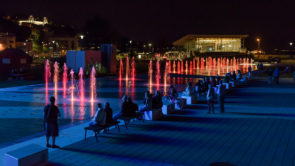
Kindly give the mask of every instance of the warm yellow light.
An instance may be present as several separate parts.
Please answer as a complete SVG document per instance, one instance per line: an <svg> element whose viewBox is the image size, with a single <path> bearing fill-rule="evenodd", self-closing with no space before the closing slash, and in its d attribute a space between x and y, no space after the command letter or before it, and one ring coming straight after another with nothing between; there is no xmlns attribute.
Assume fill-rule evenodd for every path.
<svg viewBox="0 0 295 166"><path fill-rule="evenodd" d="M0 43L0 51L4 50L5 49L4 45Z"/></svg>
<svg viewBox="0 0 295 166"><path fill-rule="evenodd" d="M258 41L256 42L260 42L260 38L255 39Z"/></svg>

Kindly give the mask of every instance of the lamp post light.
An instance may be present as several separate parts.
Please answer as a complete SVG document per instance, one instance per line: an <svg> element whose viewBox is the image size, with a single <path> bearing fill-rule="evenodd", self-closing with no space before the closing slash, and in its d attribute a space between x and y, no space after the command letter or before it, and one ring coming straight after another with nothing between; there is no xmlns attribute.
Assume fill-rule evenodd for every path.
<svg viewBox="0 0 295 166"><path fill-rule="evenodd" d="M259 38L256 39L257 43L257 49L259 52L260 48L261 39Z"/></svg>

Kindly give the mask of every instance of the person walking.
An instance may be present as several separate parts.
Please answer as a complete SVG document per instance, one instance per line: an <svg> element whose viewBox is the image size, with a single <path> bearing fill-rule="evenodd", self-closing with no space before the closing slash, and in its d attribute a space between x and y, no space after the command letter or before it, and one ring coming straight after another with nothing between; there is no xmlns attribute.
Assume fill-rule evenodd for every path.
<svg viewBox="0 0 295 166"><path fill-rule="evenodd" d="M211 84L208 84L207 98L208 106L208 111L209 115L211 112L214 113L214 99L213 101L214 95L214 91Z"/></svg>
<svg viewBox="0 0 295 166"><path fill-rule="evenodd" d="M59 135L58 122L58 117L62 116L61 115L59 110L57 106L55 106L55 99L54 97L50 97L50 101L51 103L49 105L45 106L44 111L44 122L46 138L46 145L49 149L50 147L54 148L58 148L60 147L56 145L55 142L56 137ZM52 138L52 145L49 144L49 140L51 136Z"/></svg>
<svg viewBox="0 0 295 166"><path fill-rule="evenodd" d="M220 81L218 86L218 90L217 94L218 98L218 102L220 107L220 112L223 113L224 113L224 102L225 92L225 88L223 84L222 85L222 81Z"/></svg>

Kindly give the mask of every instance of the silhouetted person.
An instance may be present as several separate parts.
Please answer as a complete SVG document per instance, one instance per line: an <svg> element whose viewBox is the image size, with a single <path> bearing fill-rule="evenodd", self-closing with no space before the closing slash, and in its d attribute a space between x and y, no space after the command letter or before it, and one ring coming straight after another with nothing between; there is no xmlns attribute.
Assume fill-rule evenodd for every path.
<svg viewBox="0 0 295 166"><path fill-rule="evenodd" d="M276 67L273 73L273 76L276 84L278 85L279 84L279 80L280 72L278 67Z"/></svg>
<svg viewBox="0 0 295 166"><path fill-rule="evenodd" d="M152 107L153 109L157 109L162 108L163 104L162 100L162 96L160 92L161 91L156 91L156 93L152 98Z"/></svg>
<svg viewBox="0 0 295 166"><path fill-rule="evenodd" d="M129 96L127 96L127 101L128 111L127 116L131 116L132 117L136 116L136 111L138 111L138 105L131 100L133 99Z"/></svg>
<svg viewBox="0 0 295 166"><path fill-rule="evenodd" d="M207 95L208 109L208 113L210 114L211 112L214 113L214 91L211 84L209 84L208 87Z"/></svg>
<svg viewBox="0 0 295 166"><path fill-rule="evenodd" d="M103 108L101 103L98 103L97 105L98 107L95 115L91 121L89 125L92 126L102 126L106 124L106 113L104 109Z"/></svg>
<svg viewBox="0 0 295 166"><path fill-rule="evenodd" d="M223 113L224 113L224 103L225 91L225 87L222 83L222 81L219 82L219 83L217 95L218 99L218 101L220 108L220 112Z"/></svg>
<svg viewBox="0 0 295 166"><path fill-rule="evenodd" d="M116 120L121 117L123 116L127 116L128 114L128 108L129 110L127 100L127 96L123 96L122 99L121 109L119 113L118 113L112 118L115 120Z"/></svg>
<svg viewBox="0 0 295 166"><path fill-rule="evenodd" d="M106 114L106 123L112 123L113 121L113 112L111 108L109 103L107 101L104 106L104 110Z"/></svg>
<svg viewBox="0 0 295 166"><path fill-rule="evenodd" d="M268 79L268 84L271 85L272 84L272 80L273 72L271 68L270 67L267 71Z"/></svg>
<svg viewBox="0 0 295 166"><path fill-rule="evenodd" d="M144 104L143 107L138 111L141 112L147 111L152 109L152 99L150 94L149 91L146 91L145 94Z"/></svg>
<svg viewBox="0 0 295 166"><path fill-rule="evenodd" d="M59 148L59 146L55 145L55 140L58 135L59 135L58 122L58 118L61 115L59 110L57 106L55 106L55 99L54 97L50 97L50 101L51 103L49 105L45 106L44 111L44 122L45 126L46 142L47 143L46 146L49 147L55 148ZM52 137L52 145L49 144L49 138Z"/></svg>
<svg viewBox="0 0 295 166"><path fill-rule="evenodd" d="M236 75L235 71L233 71L232 76L232 80L236 80Z"/></svg>

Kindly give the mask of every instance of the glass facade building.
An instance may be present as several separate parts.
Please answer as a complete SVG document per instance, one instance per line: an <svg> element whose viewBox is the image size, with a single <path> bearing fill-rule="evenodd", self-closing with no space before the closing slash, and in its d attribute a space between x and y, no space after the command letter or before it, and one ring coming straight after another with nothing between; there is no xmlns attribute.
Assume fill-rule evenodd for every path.
<svg viewBox="0 0 295 166"><path fill-rule="evenodd" d="M175 46L179 46L184 48L187 52L198 52L202 53L211 52L238 52L243 53L247 51L244 47L244 39L248 36L246 35L187 35L178 40L173 43Z"/></svg>

